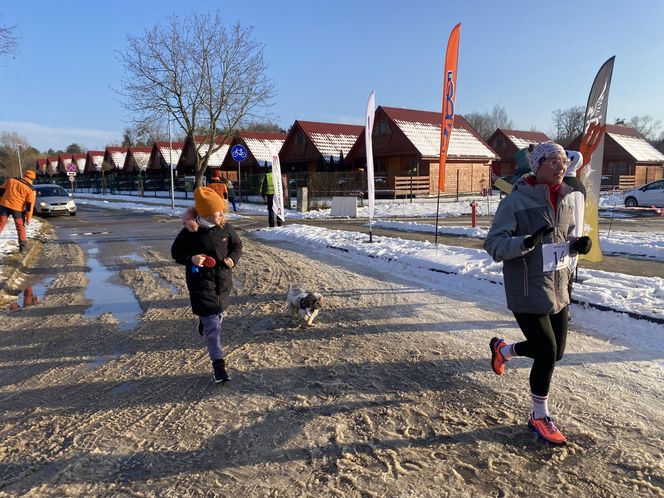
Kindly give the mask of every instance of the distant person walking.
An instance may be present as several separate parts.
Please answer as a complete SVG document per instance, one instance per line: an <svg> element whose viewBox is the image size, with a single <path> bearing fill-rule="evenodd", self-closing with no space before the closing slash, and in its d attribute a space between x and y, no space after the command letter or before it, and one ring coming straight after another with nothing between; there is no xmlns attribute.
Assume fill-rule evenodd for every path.
<svg viewBox="0 0 664 498"><path fill-rule="evenodd" d="M224 177L222 177L222 181L226 184L228 195L228 199L231 204L232 204L233 210L235 212L237 212L235 198L235 193L233 184L231 180Z"/></svg>
<svg viewBox="0 0 664 498"><path fill-rule="evenodd" d="M228 198L228 190L225 182L221 181L221 173L219 169L213 169L211 177L211 181L208 187L215 191L221 198L227 200Z"/></svg>
<svg viewBox="0 0 664 498"><path fill-rule="evenodd" d="M199 317L199 332L205 339L214 374L214 383L219 384L229 381L224 356L221 347L221 326L225 309L230 305L230 293L233 286L232 271L242 255L242 242L233 227L226 220L224 214L227 204L216 192L207 187L199 187L194 191L195 223L187 223L178 235L172 245L171 252L173 259L186 267L186 281L193 313Z"/></svg>
<svg viewBox="0 0 664 498"><path fill-rule="evenodd" d="M566 347L569 296L568 285L571 273L568 255L585 254L591 249L590 237L574 237L575 225L570 195L572 188L562 182L569 162L564 149L558 144L548 142L537 145L530 156L530 166L533 173L525 175L516 183L514 191L501 201L483 246L496 262L503 262L503 277L508 309L512 311L526 341L509 344L495 336L490 342L491 366L496 375L503 375L506 363L513 356L526 356L533 359L530 377L532 411L527 425L543 439L553 444L564 444L566 439L552 419L548 407L548 396L555 365L563 356Z"/></svg>
<svg viewBox="0 0 664 498"><path fill-rule="evenodd" d="M263 198L266 202L267 207L268 211L268 221L269 227L275 227L275 214L273 209L274 189L274 182L273 175L270 170L265 176L262 183L261 189L261 193ZM277 226L283 226L283 222L277 215L276 220Z"/></svg>
<svg viewBox="0 0 664 498"><path fill-rule="evenodd" d="M2 233L9 216L13 217L14 222L18 236L19 249L22 254L27 250L27 236L25 227L31 220L34 211L36 195L33 183L36 177L36 173L32 170L28 170L21 179L11 178L4 183L0 188L2 192L0 199L0 233Z"/></svg>

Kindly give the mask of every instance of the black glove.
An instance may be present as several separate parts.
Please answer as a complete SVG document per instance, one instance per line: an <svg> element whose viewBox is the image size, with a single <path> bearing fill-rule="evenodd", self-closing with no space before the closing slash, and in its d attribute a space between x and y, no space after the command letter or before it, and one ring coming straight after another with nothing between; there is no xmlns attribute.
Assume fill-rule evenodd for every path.
<svg viewBox="0 0 664 498"><path fill-rule="evenodd" d="M554 228L545 225L532 234L525 237L523 242L525 249L532 249L538 244L542 242L544 236L549 234L553 232Z"/></svg>
<svg viewBox="0 0 664 498"><path fill-rule="evenodd" d="M580 237L570 245L571 249L576 253L585 255L591 250L592 246L592 240L587 236Z"/></svg>

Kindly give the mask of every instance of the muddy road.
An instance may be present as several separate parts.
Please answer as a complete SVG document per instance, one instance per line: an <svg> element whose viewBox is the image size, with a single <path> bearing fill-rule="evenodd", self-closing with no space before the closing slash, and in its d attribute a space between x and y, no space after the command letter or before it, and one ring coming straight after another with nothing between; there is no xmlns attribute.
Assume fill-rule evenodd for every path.
<svg viewBox="0 0 664 498"><path fill-rule="evenodd" d="M390 274L351 264L339 254L302 253L293 245L277 247L253 240L238 222L246 253L235 271L236 290L223 324L223 344L232 381L224 387L212 385L210 364L187 299L182 267L171 263L168 248L179 228L177 219L139 214L119 219L116 213L85 209L77 218L52 220L58 228L28 272L28 279L50 279L40 305L0 315L0 496L508 496L533 494L540 496L664 496L664 423L661 354L596 339L573 325L567 354L556 371L551 394L552 411L571 442L564 449L541 446L527 429L529 360L513 359L503 379L490 372L487 343L493 334L516 340L521 336L507 310L480 303L469 295L434 292ZM295 281L323 293L325 304L315 328L296 328L286 315L285 293ZM88 280L101 276L106 284L126 288L141 310L132 323L128 313L89 313L102 294L90 294ZM124 300L118 289L105 293Z"/></svg>

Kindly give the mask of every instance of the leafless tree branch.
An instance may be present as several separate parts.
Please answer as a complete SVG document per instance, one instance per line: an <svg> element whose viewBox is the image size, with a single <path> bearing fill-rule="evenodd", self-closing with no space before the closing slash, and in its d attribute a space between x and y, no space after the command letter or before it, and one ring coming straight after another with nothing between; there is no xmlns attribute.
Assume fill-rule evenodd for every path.
<svg viewBox="0 0 664 498"><path fill-rule="evenodd" d="M187 137L204 136L204 141L196 143L198 153L207 145L204 155L196 154L196 181L199 185L209 159L252 113L267 106L273 95L273 83L267 76L267 66L263 54L263 45L254 40L251 28L244 28L238 22L228 28L218 14L196 14L183 18L172 15L164 26L156 26L139 36L129 36L124 50L117 56L123 66L122 95L126 109L131 112L135 123L143 125L171 116Z"/></svg>

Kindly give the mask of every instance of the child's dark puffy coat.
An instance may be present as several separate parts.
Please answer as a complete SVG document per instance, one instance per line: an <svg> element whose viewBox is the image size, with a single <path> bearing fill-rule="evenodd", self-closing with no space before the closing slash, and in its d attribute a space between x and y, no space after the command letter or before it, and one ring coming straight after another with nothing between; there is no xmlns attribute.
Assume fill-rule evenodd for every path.
<svg viewBox="0 0 664 498"><path fill-rule="evenodd" d="M200 226L196 232L191 232L184 228L178 235L171 248L171 254L175 261L186 266L186 281L190 296L192 310L195 315L204 316L223 312L229 305L232 286L232 272L222 261L229 256L237 265L242 253L242 243L234 229L230 224L226 223L223 227L215 226L211 228ZM216 264L213 268L201 267L196 267L197 271L192 273L191 257L198 254L209 255L215 259Z"/></svg>

